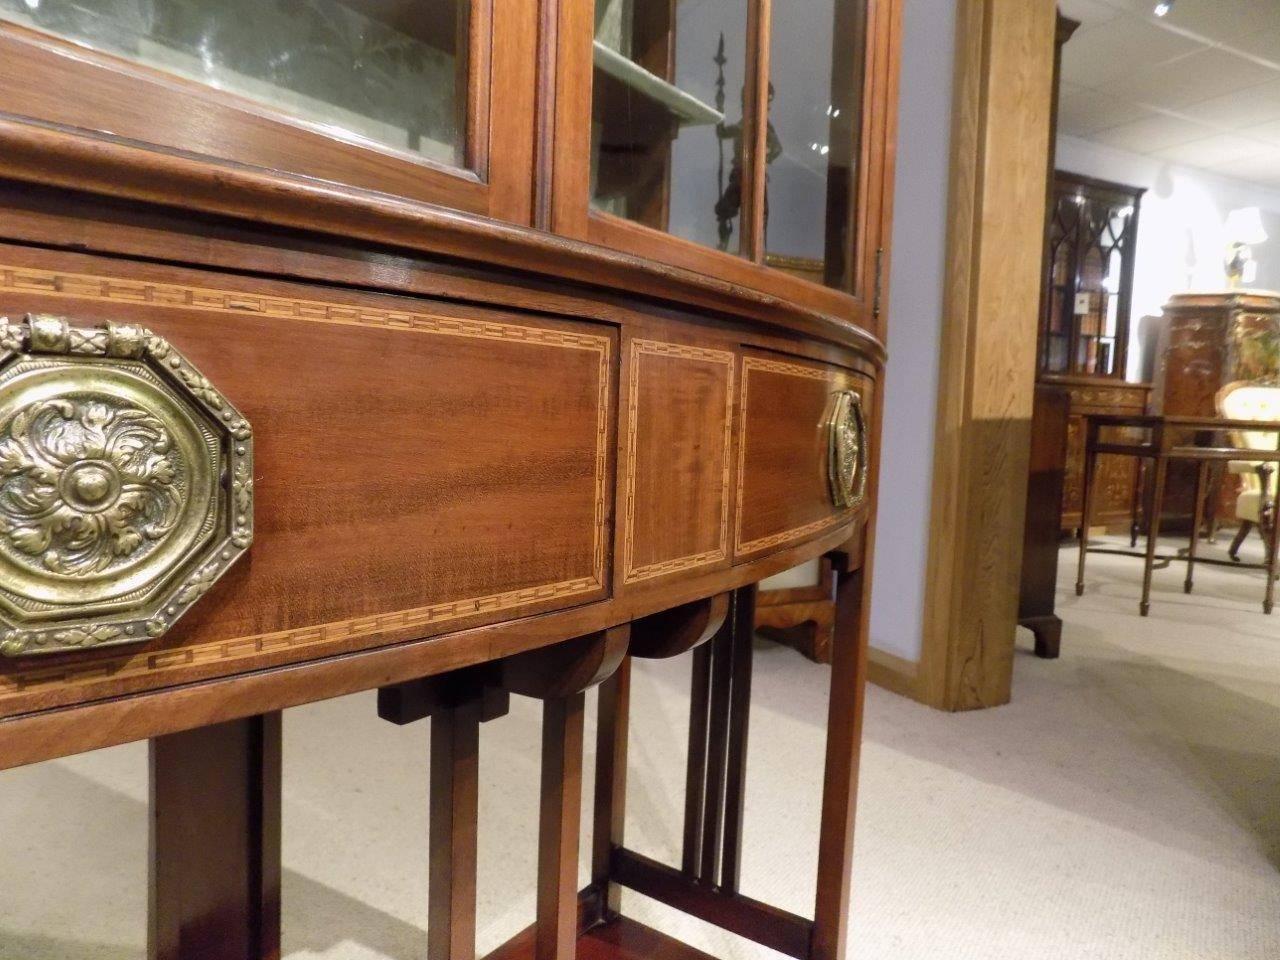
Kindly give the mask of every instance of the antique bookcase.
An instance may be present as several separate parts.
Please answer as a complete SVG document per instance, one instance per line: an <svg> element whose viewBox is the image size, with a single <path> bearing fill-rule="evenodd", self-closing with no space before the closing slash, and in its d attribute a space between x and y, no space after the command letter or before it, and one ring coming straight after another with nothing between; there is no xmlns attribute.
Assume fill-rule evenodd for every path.
<svg viewBox="0 0 1280 960"><path fill-rule="evenodd" d="M281 711L321 699L374 689L385 720L431 722L428 957L474 958L478 725L502 713L511 693L545 702L536 923L496 956L702 955L617 913L624 885L795 958L836 960L845 953L882 401L884 302L900 9L897 0L821 0L782 17L768 0L41 0L0 0L0 770L125 742L151 741L150 957L238 960L279 956ZM831 696L814 911L798 917L740 893L754 583L818 557L834 577ZM623 835L631 659L689 655L692 713L683 863L657 864L626 847ZM591 884L577 886L584 693L600 686Z"/></svg>
<svg viewBox="0 0 1280 960"><path fill-rule="evenodd" d="M1144 413L1151 385L1126 381L1133 276L1140 204L1143 190L1060 171L1054 175L1049 211L1038 340L1038 382L1063 389L1069 394L1068 449L1061 522L1063 531L1074 530L1080 522L1083 460L1083 416L1088 413ZM1100 462L1099 502L1094 513L1100 524L1130 523L1137 493L1137 469L1131 459L1104 457Z"/></svg>

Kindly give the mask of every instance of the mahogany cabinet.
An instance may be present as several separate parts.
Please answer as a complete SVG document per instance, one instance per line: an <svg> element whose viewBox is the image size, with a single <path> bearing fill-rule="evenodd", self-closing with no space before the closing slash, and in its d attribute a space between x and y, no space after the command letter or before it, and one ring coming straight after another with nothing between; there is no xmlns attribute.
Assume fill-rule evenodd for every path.
<svg viewBox="0 0 1280 960"><path fill-rule="evenodd" d="M1146 413L1151 385L1098 378L1042 376L1038 382L1047 388L1062 390L1068 398L1067 448L1060 521L1062 532L1075 531L1081 522L1082 508L1084 448L1084 417L1092 413ZM1098 474L1093 515L1099 525L1129 524L1133 520L1139 475L1138 467L1132 458L1101 456L1098 463Z"/></svg>
<svg viewBox="0 0 1280 960"><path fill-rule="evenodd" d="M834 960L844 955L882 409L883 317L896 85L898 0L825 0L783 18L768 0L706 3L561 0L0 0L0 770L138 739L151 739L150 957L240 960L279 955L281 712L300 704L376 688L385 720L431 723L429 957L473 960L477 729L515 694L545 701L537 924L498 955L559 959L583 951L698 954L617 914L623 885L799 959ZM818 557L833 579L831 703L815 908L802 918L739 893L755 583ZM691 730L683 863L660 865L626 848L623 835L630 658L683 656L690 662ZM583 695L600 685L592 883L576 888Z"/></svg>
<svg viewBox="0 0 1280 960"><path fill-rule="evenodd" d="M1164 322L1159 332L1152 411L1172 416L1219 416L1216 401L1219 390L1236 381L1273 381L1280 373L1280 293L1245 289L1230 291L1175 294L1164 307ZM1190 518L1194 512L1196 470L1191 465L1174 463L1169 466L1163 512L1166 519ZM1226 474L1215 481L1214 519L1234 520L1235 491L1233 478Z"/></svg>
<svg viewBox="0 0 1280 960"><path fill-rule="evenodd" d="M1074 531L1080 523L1083 461L1083 417L1089 413L1145 413L1150 386L1126 381L1133 271L1142 190L1057 170L1051 177L1038 334L1037 384L1066 391L1069 401L1067 458L1060 515L1063 532ZM1094 515L1100 525L1131 522L1138 483L1137 465L1128 458L1102 457L1099 464L1100 476Z"/></svg>

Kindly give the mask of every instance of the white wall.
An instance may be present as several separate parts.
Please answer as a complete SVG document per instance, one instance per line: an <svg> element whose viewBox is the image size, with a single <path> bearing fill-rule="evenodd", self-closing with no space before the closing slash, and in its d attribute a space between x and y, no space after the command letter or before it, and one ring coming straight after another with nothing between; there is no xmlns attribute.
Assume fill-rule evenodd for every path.
<svg viewBox="0 0 1280 960"><path fill-rule="evenodd" d="M955 33L955 0L906 0L903 13L903 39L891 270L889 278L888 360L876 547L875 552L870 642L873 646L915 662L921 650L943 298Z"/></svg>
<svg viewBox="0 0 1280 960"><path fill-rule="evenodd" d="M1136 252L1128 378L1142 380L1140 337L1142 316L1159 314L1172 293L1194 290L1218 290L1224 288L1223 263L1227 240L1222 227L1230 210L1253 205L1262 209L1264 226L1272 240L1253 249L1259 272L1253 288L1280 289L1280 193L1192 168L1182 167L1074 137L1058 137L1056 164L1058 169L1148 189L1141 202Z"/></svg>

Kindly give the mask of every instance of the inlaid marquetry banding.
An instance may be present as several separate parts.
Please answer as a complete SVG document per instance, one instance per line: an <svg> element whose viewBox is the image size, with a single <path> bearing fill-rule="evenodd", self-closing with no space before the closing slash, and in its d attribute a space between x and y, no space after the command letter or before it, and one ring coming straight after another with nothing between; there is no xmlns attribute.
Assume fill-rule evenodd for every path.
<svg viewBox="0 0 1280 960"><path fill-rule="evenodd" d="M604 586L608 539L606 535L611 345L610 337L489 320L455 318L417 311L329 303L322 301L0 265L0 290L62 298L377 328L411 333L527 343L554 348L592 351L598 354L598 394L596 431L592 575L483 596L454 600L334 622L165 650L96 658L89 663L23 668L0 675L0 699L49 685L72 686L103 680L155 675L168 670L214 664L231 664L287 649L300 651L324 644L416 628L592 593Z"/></svg>
<svg viewBox="0 0 1280 960"><path fill-rule="evenodd" d="M729 510L732 464L732 432L735 370L735 356L732 352L683 344L638 339L631 342L630 359L630 375L627 409L627 462L625 482L625 513L623 543L624 583L632 583L726 561L728 555L729 531ZM640 368L643 356L658 356L726 366L726 402L724 414L724 454L721 483L721 515L719 523L719 543L715 549L687 556L667 559L639 566L635 566L635 516L639 422Z"/></svg>
<svg viewBox="0 0 1280 960"><path fill-rule="evenodd" d="M856 506L837 512L830 516L801 526L747 541L742 540L746 443L745 432L739 446L735 520L735 555L740 556L780 546L818 534L848 521L856 510ZM740 402L741 415L745 424L748 410L750 374L753 370L798 377L830 383L833 390L850 388L849 377L841 371L828 370L796 363L754 356L744 357Z"/></svg>

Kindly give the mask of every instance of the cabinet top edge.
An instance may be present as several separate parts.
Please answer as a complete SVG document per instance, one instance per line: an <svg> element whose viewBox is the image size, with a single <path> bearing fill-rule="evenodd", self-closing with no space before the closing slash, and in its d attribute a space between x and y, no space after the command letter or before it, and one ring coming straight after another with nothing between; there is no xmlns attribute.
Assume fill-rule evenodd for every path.
<svg viewBox="0 0 1280 960"><path fill-rule="evenodd" d="M773 326L860 352L880 366L886 361L885 344L871 332L850 321L767 292L694 271L539 230L359 188L166 151L0 113L0 178L233 218L241 220L413 251L576 284L586 288L623 290L656 302L715 311Z"/></svg>

